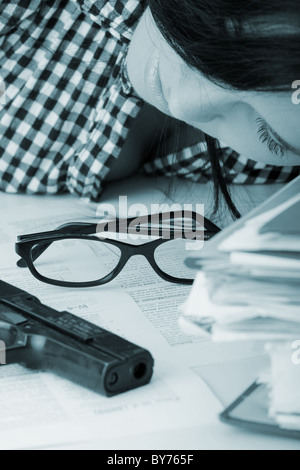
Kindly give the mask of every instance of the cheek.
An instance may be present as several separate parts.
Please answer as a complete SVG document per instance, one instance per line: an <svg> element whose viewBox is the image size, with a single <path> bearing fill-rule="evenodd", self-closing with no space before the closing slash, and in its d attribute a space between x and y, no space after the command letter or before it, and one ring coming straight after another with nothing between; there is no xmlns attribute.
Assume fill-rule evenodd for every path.
<svg viewBox="0 0 300 470"><path fill-rule="evenodd" d="M241 155L246 159L250 159L260 163L278 166L292 166L297 164L297 157L280 157L270 152L266 145L259 141L257 134L257 129L255 123L253 108L245 104L238 104L227 109L227 111L215 120L207 123L194 122L190 122L190 124L222 142L225 145L231 148Z"/></svg>
<svg viewBox="0 0 300 470"><path fill-rule="evenodd" d="M245 128L238 123L228 124L225 126L221 126L216 121L215 125L213 122L206 125L194 123L194 127L199 129L211 136L217 139L221 142L223 147L225 146L230 148L239 154L245 159L245 164L247 159L255 161L259 163L275 166L294 166L299 165L299 157L294 156L280 157L270 152L265 144L259 142L256 137L255 133L249 132L249 128Z"/></svg>
<svg viewBox="0 0 300 470"><path fill-rule="evenodd" d="M162 57L159 67L164 94L168 103L171 115L178 119L188 123L194 122L207 123L214 120L219 116L223 115L228 107L237 101L234 93L216 86L207 80L203 75L192 70L180 60L176 61L164 61Z"/></svg>
<svg viewBox="0 0 300 470"><path fill-rule="evenodd" d="M174 74L173 77L173 85L165 95L167 99L168 104L171 115L180 120L187 122L206 122L211 120L211 110L208 109L207 105L207 101L201 92L198 83L194 83L193 81L183 79L179 76L174 84L176 77Z"/></svg>

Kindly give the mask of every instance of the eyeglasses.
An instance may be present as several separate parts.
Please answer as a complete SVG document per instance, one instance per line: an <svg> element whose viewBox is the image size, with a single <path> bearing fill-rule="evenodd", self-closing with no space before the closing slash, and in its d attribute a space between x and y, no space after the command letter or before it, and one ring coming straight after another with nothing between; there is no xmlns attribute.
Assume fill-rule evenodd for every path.
<svg viewBox="0 0 300 470"><path fill-rule="evenodd" d="M90 223L70 223L63 225L52 231L19 236L16 245L16 252L21 258L17 263L18 267L23 268L28 267L33 276L42 282L56 286L81 288L98 286L108 283L117 277L132 256L141 255L145 257L155 272L163 279L169 282L180 284L190 285L194 282L195 271L188 268L184 262L191 251L202 248L204 241L209 239L221 230L205 217L190 211L188 216L181 212L155 214L127 219L114 219L96 224ZM139 239L139 243L126 243L126 238ZM151 236L151 241L141 243L142 239Z"/></svg>

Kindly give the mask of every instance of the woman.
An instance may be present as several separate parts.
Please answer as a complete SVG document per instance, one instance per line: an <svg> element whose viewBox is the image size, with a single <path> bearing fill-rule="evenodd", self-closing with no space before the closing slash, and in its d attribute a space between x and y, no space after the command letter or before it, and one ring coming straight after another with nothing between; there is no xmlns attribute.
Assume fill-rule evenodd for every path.
<svg viewBox="0 0 300 470"><path fill-rule="evenodd" d="M205 181L212 176L225 197L233 213L238 215L226 188L226 181L240 183L285 182L299 174L300 152L300 106L294 105L292 84L300 77L300 8L298 0L252 0L148 0L29 0L16 2L4 1L0 18L0 73L5 88L4 103L0 112L0 189L10 192L53 193L68 191L93 200L99 200L104 183L134 174L142 165L147 172L182 175L197 181ZM214 138L222 141L219 149ZM211 165L207 160L207 149L211 158Z"/></svg>

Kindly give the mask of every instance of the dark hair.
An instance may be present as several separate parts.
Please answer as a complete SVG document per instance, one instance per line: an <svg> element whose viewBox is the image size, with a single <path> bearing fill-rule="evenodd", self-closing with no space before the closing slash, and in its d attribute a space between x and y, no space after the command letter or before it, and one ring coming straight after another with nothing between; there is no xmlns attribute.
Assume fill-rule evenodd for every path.
<svg viewBox="0 0 300 470"><path fill-rule="evenodd" d="M147 0L156 24L167 41L186 63L194 69L201 71L206 77L219 86L230 89L272 92L276 91L283 92L290 91L292 83L300 76L300 0ZM205 136L211 163L217 205L221 192L233 215L238 218L239 214L230 196L220 165L221 153L218 149L218 142L210 136Z"/></svg>

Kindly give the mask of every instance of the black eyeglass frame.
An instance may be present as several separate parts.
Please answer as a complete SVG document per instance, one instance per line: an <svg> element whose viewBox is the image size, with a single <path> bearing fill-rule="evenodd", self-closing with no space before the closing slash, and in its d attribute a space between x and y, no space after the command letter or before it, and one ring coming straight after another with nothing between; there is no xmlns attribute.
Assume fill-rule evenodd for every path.
<svg viewBox="0 0 300 470"><path fill-rule="evenodd" d="M157 264L155 260L154 254L157 247L171 240L178 239L178 230L172 228L168 229L169 238L159 238L139 245L131 244L118 240L91 235L99 232L99 224L78 222L65 224L55 230L27 235L22 235L18 236L15 246L16 253L22 258L17 262L18 267L22 268L27 267L35 278L42 282L55 286L71 288L84 288L95 287L109 283L118 276L132 256L141 255L145 257L155 272L164 280L173 283L185 285L192 285L195 279L186 279L174 277L164 272ZM36 270L34 262L54 241L73 239L96 241L100 243L104 242L112 245L118 247L121 253L120 259L116 267L105 277L95 281L79 282L60 281L45 277ZM221 229L201 215L204 222L204 230L200 229L206 241L218 233ZM116 219L116 227L124 227L124 220L126 220L127 229L137 218L135 217L130 219ZM146 228L147 234L151 234L151 215L147 216L149 222ZM191 221L196 222L199 215L192 211ZM191 240L183 233L180 239ZM117 228L116 233L121 233Z"/></svg>

